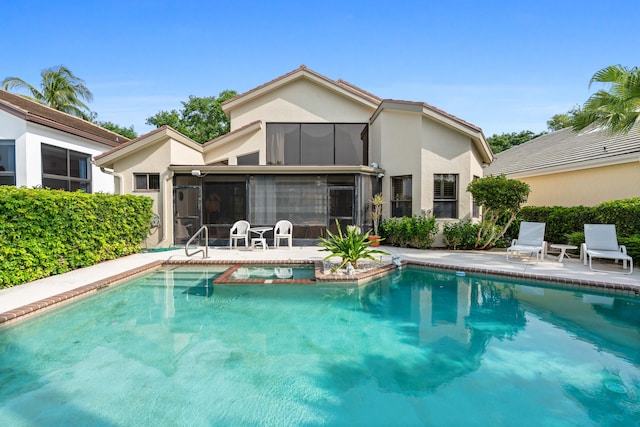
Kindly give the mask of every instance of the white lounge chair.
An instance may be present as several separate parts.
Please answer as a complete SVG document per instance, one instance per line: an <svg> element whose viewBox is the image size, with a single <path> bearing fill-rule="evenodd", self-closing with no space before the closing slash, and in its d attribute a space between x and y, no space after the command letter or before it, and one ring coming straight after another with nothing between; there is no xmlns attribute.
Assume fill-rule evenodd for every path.
<svg viewBox="0 0 640 427"><path fill-rule="evenodd" d="M289 248L293 247L292 246L292 236L293 226L291 222L287 220L281 220L276 223L274 230L274 247L278 248L281 239L287 239Z"/></svg>
<svg viewBox="0 0 640 427"><path fill-rule="evenodd" d="M245 220L240 220L235 222L230 231L229 245L232 250L234 243L236 248L238 247L238 240L244 240L245 244L245 248L249 246L249 233L250 223Z"/></svg>
<svg viewBox="0 0 640 427"><path fill-rule="evenodd" d="M506 260L511 263L510 256L513 257L514 252L520 253L522 252L536 255L536 263L539 259L543 259L546 254L546 242L544 241L545 223L523 221L520 225L520 229L518 239L513 239L511 245L507 250Z"/></svg>
<svg viewBox="0 0 640 427"><path fill-rule="evenodd" d="M595 270L592 266L592 258L603 258L623 261L623 269L627 269L627 260L630 264L629 270L626 274L631 274L633 271L633 260L631 256L627 255L626 246L618 244L615 226L614 224L584 224L585 238L585 242L582 246L582 254L584 265L586 265L588 259L589 267L593 271L605 271L603 270Z"/></svg>

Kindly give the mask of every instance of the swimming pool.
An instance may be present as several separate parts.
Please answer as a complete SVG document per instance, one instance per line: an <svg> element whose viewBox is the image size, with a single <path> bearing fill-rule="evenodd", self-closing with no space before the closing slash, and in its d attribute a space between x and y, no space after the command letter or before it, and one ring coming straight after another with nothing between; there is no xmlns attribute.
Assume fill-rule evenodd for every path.
<svg viewBox="0 0 640 427"><path fill-rule="evenodd" d="M408 268L362 286L334 285L278 285L212 284L226 267L181 267L162 269L61 308L0 330L0 425L368 425L570 425L593 426L634 425L640 416L640 300L636 297L559 288L480 275Z"/></svg>

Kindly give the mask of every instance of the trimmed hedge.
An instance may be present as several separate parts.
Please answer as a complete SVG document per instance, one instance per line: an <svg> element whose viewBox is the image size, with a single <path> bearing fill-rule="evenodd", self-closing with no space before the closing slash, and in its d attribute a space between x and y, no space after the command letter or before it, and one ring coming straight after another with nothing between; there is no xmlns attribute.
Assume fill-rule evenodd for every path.
<svg viewBox="0 0 640 427"><path fill-rule="evenodd" d="M138 252L141 244L149 233L152 213L152 198L128 195L92 194L44 189L32 189L0 186L0 289L20 284Z"/></svg>

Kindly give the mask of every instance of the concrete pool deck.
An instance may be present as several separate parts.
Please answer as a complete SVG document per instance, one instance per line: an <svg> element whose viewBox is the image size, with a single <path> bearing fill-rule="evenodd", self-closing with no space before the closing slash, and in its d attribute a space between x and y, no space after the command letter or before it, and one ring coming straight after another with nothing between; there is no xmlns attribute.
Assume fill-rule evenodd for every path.
<svg viewBox="0 0 640 427"><path fill-rule="evenodd" d="M593 264L609 272L593 272L576 257L556 263L557 256L550 254L541 262L530 262L506 263L505 251L470 251L422 250L382 246L378 249L389 252L386 262L397 256L403 261L417 263L435 267L513 276L520 278L554 281L581 286L594 287L640 295L640 271L635 268L633 274L624 274L620 264ZM101 282L108 283L110 278L131 276L168 260L175 261L202 260L202 254L187 258L183 248L170 251L140 253L17 286L0 290L0 324L87 292L102 287ZM282 261L320 261L328 254L313 246L261 250L233 249L222 247L209 248L208 261L231 264L260 261Z"/></svg>

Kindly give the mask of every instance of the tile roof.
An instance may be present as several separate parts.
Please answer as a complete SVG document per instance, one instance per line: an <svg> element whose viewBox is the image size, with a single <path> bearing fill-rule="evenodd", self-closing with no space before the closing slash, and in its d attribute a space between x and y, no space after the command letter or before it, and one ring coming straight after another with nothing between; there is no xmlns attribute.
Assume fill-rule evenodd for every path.
<svg viewBox="0 0 640 427"><path fill-rule="evenodd" d="M130 140L128 138L103 128L90 122L54 109L19 95L14 94L0 89L0 109L25 120L81 137L103 144L113 147Z"/></svg>
<svg viewBox="0 0 640 427"><path fill-rule="evenodd" d="M578 168L586 163L595 162L614 162L621 157L636 154L640 157L640 126L636 126L626 135L610 135L602 129L588 129L578 133L573 132L571 128L567 128L544 135L500 153L496 154L494 162L485 169L485 176L488 175L528 173L533 174L537 171L552 168Z"/></svg>

